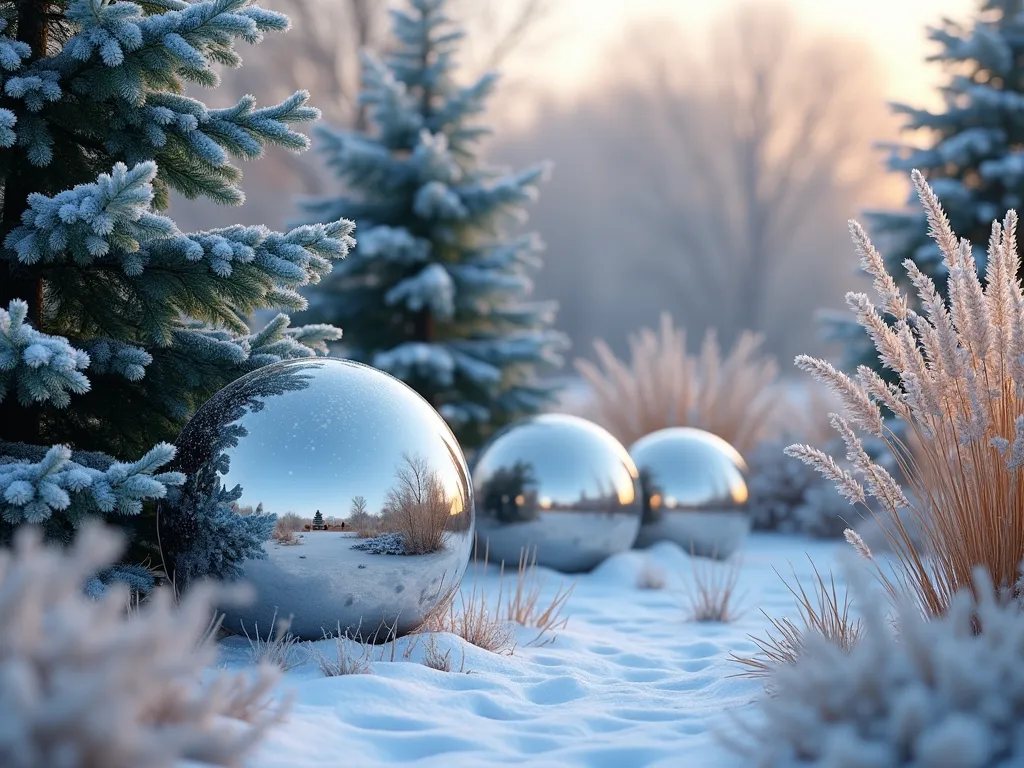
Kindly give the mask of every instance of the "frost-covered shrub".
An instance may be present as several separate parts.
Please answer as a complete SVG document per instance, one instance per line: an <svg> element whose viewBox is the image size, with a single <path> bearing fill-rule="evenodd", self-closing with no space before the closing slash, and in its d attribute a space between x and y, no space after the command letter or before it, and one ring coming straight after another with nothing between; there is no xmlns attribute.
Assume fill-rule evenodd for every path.
<svg viewBox="0 0 1024 768"><path fill-rule="evenodd" d="M832 485L808 466L782 453L789 440L763 442L751 452L748 458L750 473L748 481L749 505L754 529L777 531L785 533L806 533L822 537L841 536L844 528L849 527L839 516L853 512L851 505L840 497L841 504L834 504L828 497L816 492L822 487Z"/></svg>
<svg viewBox="0 0 1024 768"><path fill-rule="evenodd" d="M734 745L745 750L751 767L827 766L839 768L1005 768L1024 764L1024 616L1015 602L997 601L991 580L980 569L976 574L977 602L966 589L954 596L945 615L929 620L911 600L903 601L894 627L880 609L885 600L857 600L864 613L865 632L853 646L845 651L817 636L808 636L802 653L793 665L779 665L770 675L772 693L760 699L754 719L746 721L750 741Z"/></svg>
<svg viewBox="0 0 1024 768"><path fill-rule="evenodd" d="M785 454L785 448L793 441L789 438L760 443L747 457L750 472L748 480L749 504L754 529L803 534L818 538L841 538L845 529L852 527L860 532L863 525L873 532L877 526L871 514L852 505L836 488L833 482L808 465ZM870 456L895 474L897 470L892 454L881 441L865 441L865 449ZM841 440L832 440L824 444L826 453L835 454L844 450Z"/></svg>
<svg viewBox="0 0 1024 768"><path fill-rule="evenodd" d="M0 765L9 768L170 768L187 759L198 765L237 766L270 726L280 720L284 710L270 704L268 693L277 676L263 667L254 674L224 675L203 685L202 672L215 662L216 649L209 632L214 597L209 589L195 588L176 606L169 590L159 590L135 609L126 612L127 587L121 583L94 599L83 592L83 585L96 573L115 562L121 548L116 535L92 522L84 525L71 548L43 547L37 527L19 529L12 550L0 550L0 713Z"/></svg>

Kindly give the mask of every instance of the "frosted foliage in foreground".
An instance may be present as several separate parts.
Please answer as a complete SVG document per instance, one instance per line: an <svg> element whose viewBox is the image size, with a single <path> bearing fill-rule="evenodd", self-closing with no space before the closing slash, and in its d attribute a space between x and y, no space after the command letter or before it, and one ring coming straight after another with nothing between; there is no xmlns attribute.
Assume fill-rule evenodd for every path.
<svg viewBox="0 0 1024 768"><path fill-rule="evenodd" d="M206 634L213 611L210 591L194 589L175 607L169 590L160 590L134 611L126 612L128 593L123 587L112 588L97 600L84 595L82 586L94 573L114 562L121 548L114 533L90 522L69 550L41 546L38 529L24 528L17 533L13 550L0 550L0 710L4 715L0 734L0 765L11 768L170 768L190 759L190 765L238 766L269 726L281 720L282 709L268 706L268 694L277 677L270 670L222 676L205 686L199 682L205 670L216 661L217 648Z"/></svg>
<svg viewBox="0 0 1024 768"><path fill-rule="evenodd" d="M1017 250L1017 216L1013 211L992 226L983 286L970 243L956 236L935 194L918 171L912 176L948 274L948 300L941 297L933 281L908 259L904 266L918 293L922 315L912 309L862 228L853 221L851 228L863 268L873 277L879 308L865 294L847 293L847 301L875 346L881 365L898 375L898 386L885 381L872 369L861 365L854 380L823 361L800 355L796 364L830 386L843 402L847 416L832 415L831 421L845 444L850 471L824 452L802 444L786 449L828 477L853 504L877 503L879 521L895 555L896 576L880 565L875 572L895 603L909 592L924 612L941 616L956 592L970 585L975 566L984 566L999 588L1017 585L1024 552L1024 496L1019 492L1024 454L1024 292L1017 277L1021 262ZM868 453L857 431L883 441L902 469L907 491ZM889 409L905 427L903 436L883 420L879 404ZM912 521L917 531L911 531L902 520Z"/></svg>
<svg viewBox="0 0 1024 768"><path fill-rule="evenodd" d="M778 666L771 676L772 693L760 701L757 721L747 723L750 733L748 765L780 768L812 765L871 768L923 767L940 768L1000 768L1020 764L1024 755L1024 616L1015 602L997 603L992 584L979 570L976 583L981 600L976 603L967 591L955 595L945 616L928 621L910 600L901 605L895 635L876 600L858 600L858 606L867 607L863 637L846 652L816 636L808 636L804 652L795 664ZM976 620L983 631L975 633Z"/></svg>

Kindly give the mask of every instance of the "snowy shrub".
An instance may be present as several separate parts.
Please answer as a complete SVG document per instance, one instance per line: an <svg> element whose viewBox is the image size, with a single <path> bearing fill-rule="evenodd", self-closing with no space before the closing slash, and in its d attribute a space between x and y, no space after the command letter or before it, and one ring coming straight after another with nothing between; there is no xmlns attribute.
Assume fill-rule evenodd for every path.
<svg viewBox="0 0 1024 768"><path fill-rule="evenodd" d="M861 365L854 380L823 361L800 355L796 364L833 388L844 404L847 416L832 415L831 421L846 445L847 470L824 451L805 445L794 445L786 450L830 478L849 501L867 506L869 497L879 506L874 517L893 551L895 575L876 561L876 574L895 603L908 592L926 614L943 615L956 592L971 585L973 569L983 565L998 588L1016 586L1024 553L1024 495L1020 491L1020 469L1024 461L1024 292L1017 277L1021 261L1017 251L1017 215L1011 211L992 227L983 286L969 241L956 238L936 196L918 171L912 178L926 210L931 234L942 253L948 277L948 300L944 300L931 280L909 259L905 265L918 294L916 303L901 292L863 229L854 221L850 225L863 267L872 277L882 307L876 308L865 294L847 293L847 302L874 343L883 366L898 375L899 384L888 383L873 369ZM872 459L855 429L884 443L896 459L907 493L888 469ZM883 419L881 405L902 421L902 433Z"/></svg>
<svg viewBox="0 0 1024 768"><path fill-rule="evenodd" d="M585 359L576 359L575 367L592 389L592 397L580 414L604 426L626 446L651 432L671 426L689 426L706 430L724 439L745 456L753 446L770 434L785 403L782 391L776 384L777 366L774 360L758 352L763 338L750 333L741 335L733 349L723 359L714 331L708 331L698 356L687 353L685 330L675 328L669 314L662 314L659 334L646 327L629 338L631 359L628 363L618 360L604 340L597 340L594 346L601 367Z"/></svg>
<svg viewBox="0 0 1024 768"><path fill-rule="evenodd" d="M794 460L783 452L789 440L772 440L760 444L749 454L748 503L754 529L805 534L823 538L840 537L849 524L843 519L853 517L854 511L849 502L838 493L830 482L804 463Z"/></svg>
<svg viewBox="0 0 1024 768"><path fill-rule="evenodd" d="M302 537L296 534L302 530L303 523L301 517L294 513L289 512L277 517L272 534L273 540L280 544L289 546L302 545Z"/></svg>
<svg viewBox="0 0 1024 768"><path fill-rule="evenodd" d="M269 706L268 693L277 676L262 667L256 675L223 676L205 685L200 681L205 669L215 662L216 648L209 633L213 595L206 589L194 589L176 606L169 590L159 590L129 612L125 610L128 593L124 585L115 586L94 600L81 589L91 575L116 561L120 548L117 536L91 522L83 527L71 548L43 547L40 530L26 526L16 534L13 549L0 551L0 706L5 727L0 728L0 766L19 768L170 768L187 759L204 765L237 766L270 726L282 719L283 709Z"/></svg>
<svg viewBox="0 0 1024 768"><path fill-rule="evenodd" d="M980 568L975 577L977 600L966 589L951 597L944 616L928 619L913 600L902 601L894 627L876 601L863 599L865 630L854 646L844 650L816 636L809 636L797 662L776 667L769 676L772 693L761 698L753 719L744 721L750 740L733 745L745 752L748 766L780 768L794 766L964 768L1006 768L1024 763L1024 615L1014 602L997 600L992 582Z"/></svg>
<svg viewBox="0 0 1024 768"><path fill-rule="evenodd" d="M754 529L802 534L817 538L841 538L847 528L876 530L871 526L875 519L853 506L830 480L805 463L792 458L785 449L792 439L767 440L755 447L748 457L750 471L748 479L749 507ZM881 441L865 441L865 449L870 457L891 471L896 472L892 455ZM843 449L842 441L833 439L822 443L825 453L834 453ZM852 466L844 461L840 465L849 470Z"/></svg>
<svg viewBox="0 0 1024 768"><path fill-rule="evenodd" d="M403 556L408 554L405 537L400 533L388 533L365 538L366 540L358 544L352 545L352 549L359 550L378 555L390 555Z"/></svg>

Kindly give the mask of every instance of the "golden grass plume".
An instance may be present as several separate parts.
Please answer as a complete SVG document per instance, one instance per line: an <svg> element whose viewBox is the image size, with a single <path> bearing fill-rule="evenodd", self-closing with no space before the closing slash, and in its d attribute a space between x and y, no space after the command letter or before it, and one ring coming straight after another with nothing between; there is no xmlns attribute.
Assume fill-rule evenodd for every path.
<svg viewBox="0 0 1024 768"><path fill-rule="evenodd" d="M927 616L943 615L957 590L973 588L973 568L985 566L998 590L1016 589L1024 550L1024 495L1021 484L1021 467L1024 462L1024 294L1018 279L1017 216L1012 210L991 228L985 278L980 280L970 242L956 237L936 195L917 170L911 176L948 273L948 298L943 298L932 280L910 260L903 263L916 293L916 302L900 290L868 236L856 222L851 222L852 235L864 269L873 277L878 306L865 294L849 292L847 302L875 345L883 366L897 374L899 384L891 384L863 365L852 378L815 358L799 356L796 364L830 386L842 401L846 415L831 415L831 422L845 443L852 472L841 468L832 457L807 445L794 445L786 450L830 478L852 503L863 504L871 496L879 508L875 515L896 558L892 575L875 561L876 574L893 601L908 593ZM905 490L884 468L871 461L862 446L861 433L882 439L894 453L905 481ZM910 439L902 440L882 417L882 404L906 424ZM896 512L902 509L916 531L909 530Z"/></svg>
<svg viewBox="0 0 1024 768"><path fill-rule="evenodd" d="M661 316L659 332L645 327L629 338L630 358L627 362L618 359L605 341L598 339L594 344L599 364L578 358L573 365L592 389L592 397L585 415L602 425L626 445L656 430L674 426L690 426L706 430L723 438L743 454L771 433L778 423L777 411L786 404L777 382L778 368L775 360L759 351L764 339L759 335L744 331L724 359L714 329L707 332L698 356L687 353L685 330L675 328L671 316L666 313Z"/></svg>

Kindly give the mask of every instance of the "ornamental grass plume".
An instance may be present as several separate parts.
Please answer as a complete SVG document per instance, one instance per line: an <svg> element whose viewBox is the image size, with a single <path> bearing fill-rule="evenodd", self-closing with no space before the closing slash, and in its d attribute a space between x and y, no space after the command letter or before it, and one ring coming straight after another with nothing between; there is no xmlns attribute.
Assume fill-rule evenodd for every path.
<svg viewBox="0 0 1024 768"><path fill-rule="evenodd" d="M593 344L601 367L585 359L577 359L573 365L590 386L593 396L586 415L604 427L627 446L647 434L666 427L689 426L706 430L726 440L744 455L777 425L777 411L784 406L783 392L776 384L778 369L775 360L760 352L763 337L745 331L724 359L714 329L707 332L698 356L687 353L685 329L675 329L671 316L666 313L661 316L659 333L646 327L629 338L630 358L628 363L618 359L605 341L599 339Z"/></svg>
<svg viewBox="0 0 1024 768"><path fill-rule="evenodd" d="M822 360L800 355L796 364L830 386L842 401L847 415L831 414L831 423L844 440L850 472L821 450L797 444L785 450L831 479L851 503L864 505L869 496L876 502L870 509L895 555L890 567L874 561L877 576L894 602L908 594L926 616L945 615L957 590L972 588L974 568L985 567L997 590L1017 589L1024 552L1024 496L1021 484L1021 466L1024 461L1024 294L1017 276L1021 261L1016 248L1017 214L1011 211L992 227L984 282L979 278L970 243L955 236L934 192L916 169L911 176L928 218L930 236L938 243L948 275L948 299L943 299L933 282L910 260L903 262L919 303L902 293L863 229L855 221L849 225L864 269L872 276L880 305L876 307L864 293L847 293L847 302L874 343L883 366L897 374L899 384L891 384L865 365L851 378ZM861 439L865 434L884 440L895 457L907 493L889 472L868 457ZM881 405L905 423L905 431L883 419Z"/></svg>
<svg viewBox="0 0 1024 768"><path fill-rule="evenodd" d="M271 704L270 690L280 675L264 667L250 673L224 674L204 684L202 678L217 656L210 623L214 594L199 586L175 604L171 588L159 589L135 608L126 612L127 588L119 583L95 599L82 589L90 575L116 561L121 549L118 536L94 522L85 523L69 550L42 545L40 531L29 526L17 531L12 550L0 550L0 710L4 715L0 734L0 764L6 768L166 768L182 765L239 766L270 726L282 719L284 705Z"/></svg>

